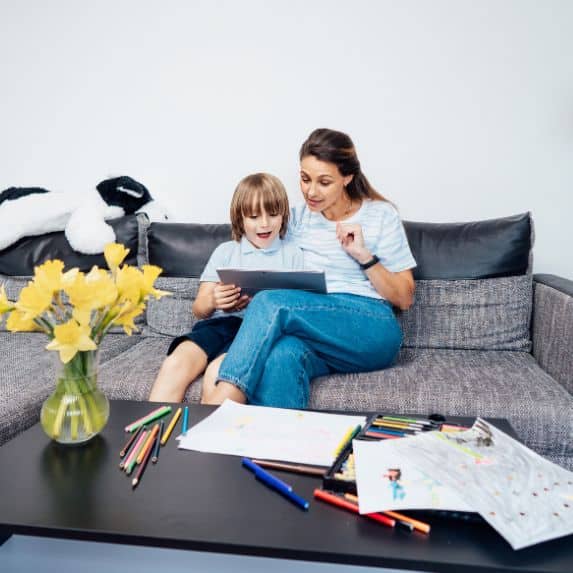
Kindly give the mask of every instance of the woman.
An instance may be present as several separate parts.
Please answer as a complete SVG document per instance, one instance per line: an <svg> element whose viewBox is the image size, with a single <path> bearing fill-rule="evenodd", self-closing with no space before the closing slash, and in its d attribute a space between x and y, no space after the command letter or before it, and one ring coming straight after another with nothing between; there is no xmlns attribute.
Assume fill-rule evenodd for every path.
<svg viewBox="0 0 573 573"><path fill-rule="evenodd" d="M402 336L391 306L406 310L413 302L414 282L411 270L416 264L410 251L402 224L394 206L372 188L362 171L353 143L347 134L327 129L318 129L311 133L300 149L300 186L306 204L294 209L287 237L304 251L305 268L325 271L328 295L292 290L263 291L252 299L238 334L220 368L217 385L205 386L202 397L204 403L221 404L227 397L238 402L304 409L308 403L311 379L325 374L339 372L345 373L378 370L390 365L398 352Z"/></svg>

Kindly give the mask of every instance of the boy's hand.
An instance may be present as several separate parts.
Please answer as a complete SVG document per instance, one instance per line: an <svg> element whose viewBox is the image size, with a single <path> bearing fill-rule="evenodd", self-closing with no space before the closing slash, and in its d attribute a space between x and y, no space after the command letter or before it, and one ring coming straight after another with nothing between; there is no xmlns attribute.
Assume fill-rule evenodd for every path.
<svg viewBox="0 0 573 573"><path fill-rule="evenodd" d="M215 309L226 311L235 311L238 303L241 298L240 293L241 289L232 285L217 283L213 290L213 305Z"/></svg>
<svg viewBox="0 0 573 573"><path fill-rule="evenodd" d="M234 309L232 310L236 311L240 311L247 307L250 302L252 297L251 297L247 295L243 295L241 296L240 296Z"/></svg>

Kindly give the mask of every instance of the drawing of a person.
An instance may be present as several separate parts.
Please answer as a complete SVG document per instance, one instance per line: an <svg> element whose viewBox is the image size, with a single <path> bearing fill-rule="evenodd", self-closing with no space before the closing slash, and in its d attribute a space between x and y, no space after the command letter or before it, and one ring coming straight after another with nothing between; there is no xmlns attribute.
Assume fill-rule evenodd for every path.
<svg viewBox="0 0 573 573"><path fill-rule="evenodd" d="M403 487L400 482L401 476L401 470L398 468L389 468L385 474L383 474L383 477L388 479L389 485L392 492L392 500L403 500L406 494Z"/></svg>

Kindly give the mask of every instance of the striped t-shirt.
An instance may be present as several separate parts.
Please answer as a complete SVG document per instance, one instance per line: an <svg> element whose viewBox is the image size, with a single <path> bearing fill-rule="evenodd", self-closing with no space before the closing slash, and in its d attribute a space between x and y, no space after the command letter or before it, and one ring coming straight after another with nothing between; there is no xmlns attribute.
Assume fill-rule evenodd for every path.
<svg viewBox="0 0 573 573"><path fill-rule="evenodd" d="M376 298L383 298L375 289L364 271L360 269L358 262L345 252L336 236L336 221L330 221L319 212L312 212L305 204L292 207L287 239L303 250L305 268L312 270L324 270L328 293L347 293ZM397 272L413 268L416 264L409 247L403 225L396 210L390 202L377 200L364 200L359 210L350 217L341 222L360 224L367 249L379 257L381 264L390 271Z"/></svg>

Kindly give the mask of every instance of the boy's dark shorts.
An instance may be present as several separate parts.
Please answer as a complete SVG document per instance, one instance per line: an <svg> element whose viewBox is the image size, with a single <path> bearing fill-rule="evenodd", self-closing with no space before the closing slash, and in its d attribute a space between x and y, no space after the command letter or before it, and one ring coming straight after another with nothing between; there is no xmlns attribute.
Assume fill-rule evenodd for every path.
<svg viewBox="0 0 573 573"><path fill-rule="evenodd" d="M242 318L235 316L229 316L202 320L198 321L193 327L191 332L176 338L172 341L167 352L167 356L175 350L178 345L187 340L191 340L207 353L207 361L210 362L220 355L227 352L231 345L242 323Z"/></svg>

